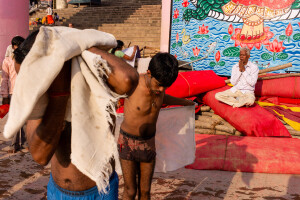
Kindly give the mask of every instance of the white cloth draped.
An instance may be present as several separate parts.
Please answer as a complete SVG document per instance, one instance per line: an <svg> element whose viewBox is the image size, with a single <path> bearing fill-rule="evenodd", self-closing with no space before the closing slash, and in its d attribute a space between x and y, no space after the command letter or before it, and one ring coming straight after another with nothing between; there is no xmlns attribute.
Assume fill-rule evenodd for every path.
<svg viewBox="0 0 300 200"><path fill-rule="evenodd" d="M81 30L64 27L41 27L34 44L31 50L23 62L17 78L11 103L8 119L4 129L4 137L11 138L19 130L30 116L35 107L40 106L39 103L53 81L63 67L64 62L72 58L71 103L71 107L66 115L71 117L72 126L71 147L71 161L80 171L91 179L96 182L99 191L104 191L109 183L109 178L112 172L111 166L108 164L111 158L118 158L117 146L109 126L112 122L111 114L115 116L115 104L119 97L109 89L103 81L103 77L110 73L110 69L106 61L97 55L85 50L93 46L116 46L116 39L110 34L94 30Z"/></svg>

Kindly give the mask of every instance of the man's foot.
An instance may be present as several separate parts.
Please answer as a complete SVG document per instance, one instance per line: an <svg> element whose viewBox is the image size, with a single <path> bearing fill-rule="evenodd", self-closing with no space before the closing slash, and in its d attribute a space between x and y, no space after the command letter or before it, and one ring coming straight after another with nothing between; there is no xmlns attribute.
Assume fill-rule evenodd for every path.
<svg viewBox="0 0 300 200"><path fill-rule="evenodd" d="M26 148L19 150L23 153L25 153L29 152L29 149L28 148Z"/></svg>
<svg viewBox="0 0 300 200"><path fill-rule="evenodd" d="M20 151L24 153L30 152L29 151L29 149L27 144L25 144L21 146Z"/></svg>
<svg viewBox="0 0 300 200"><path fill-rule="evenodd" d="M18 152L20 149L20 147L14 146L9 146L8 148L4 148L8 150L6 150L7 152L8 153L13 153L13 154Z"/></svg>
<svg viewBox="0 0 300 200"><path fill-rule="evenodd" d="M17 150L15 149L10 149L12 150L8 150L7 153L11 153L12 154L17 153Z"/></svg>

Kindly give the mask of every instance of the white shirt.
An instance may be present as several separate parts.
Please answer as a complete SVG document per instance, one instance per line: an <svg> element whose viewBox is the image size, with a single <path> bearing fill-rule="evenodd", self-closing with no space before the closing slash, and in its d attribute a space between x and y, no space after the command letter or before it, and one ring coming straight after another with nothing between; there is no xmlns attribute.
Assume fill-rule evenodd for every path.
<svg viewBox="0 0 300 200"><path fill-rule="evenodd" d="M239 90L243 93L247 93L249 92L253 93L255 88L255 85L257 81L259 69L258 68L255 64L249 61L248 62L245 66L245 70L244 72L240 72L239 69L239 63L233 66L232 71L230 82L235 86L231 88L231 90L233 93Z"/></svg>
<svg viewBox="0 0 300 200"><path fill-rule="evenodd" d="M5 57L11 57L12 54L14 50L13 51L12 45L9 45L6 50Z"/></svg>
<svg viewBox="0 0 300 200"><path fill-rule="evenodd" d="M52 11L51 7L48 7L46 11L47 11L47 15L52 15Z"/></svg>

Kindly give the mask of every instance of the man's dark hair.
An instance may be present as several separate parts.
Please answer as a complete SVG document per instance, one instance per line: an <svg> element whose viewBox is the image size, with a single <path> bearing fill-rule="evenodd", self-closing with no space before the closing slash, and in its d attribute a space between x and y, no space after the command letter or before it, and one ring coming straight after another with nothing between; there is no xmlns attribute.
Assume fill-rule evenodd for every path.
<svg viewBox="0 0 300 200"><path fill-rule="evenodd" d="M117 40L117 46L116 47L112 49L111 54L114 54L116 50L124 46L124 42L120 40Z"/></svg>
<svg viewBox="0 0 300 200"><path fill-rule="evenodd" d="M178 62L176 58L172 55L168 53L157 53L151 60L149 65L148 70L150 70L152 77L153 77L159 82L161 86L166 87L168 87L172 85L172 84L176 79L178 75Z"/></svg>
<svg viewBox="0 0 300 200"><path fill-rule="evenodd" d="M14 58L17 63L21 64L29 52L32 47L34 42L35 42L36 37L39 32L39 30L33 32L23 41L18 48L14 50Z"/></svg>
<svg viewBox="0 0 300 200"><path fill-rule="evenodd" d="M12 46L16 45L18 48L21 44L25 39L23 37L19 36L15 36L11 41Z"/></svg>

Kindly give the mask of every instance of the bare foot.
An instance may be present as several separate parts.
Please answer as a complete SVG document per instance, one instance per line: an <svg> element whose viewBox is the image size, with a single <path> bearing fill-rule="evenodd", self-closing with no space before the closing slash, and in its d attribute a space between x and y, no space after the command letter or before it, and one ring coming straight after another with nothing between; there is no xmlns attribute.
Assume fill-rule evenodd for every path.
<svg viewBox="0 0 300 200"><path fill-rule="evenodd" d="M252 16L244 19L244 23L242 29L240 38L243 40L248 39L246 40L256 39L260 38L263 34L264 27L264 23L263 19L256 15L254 15Z"/></svg>

